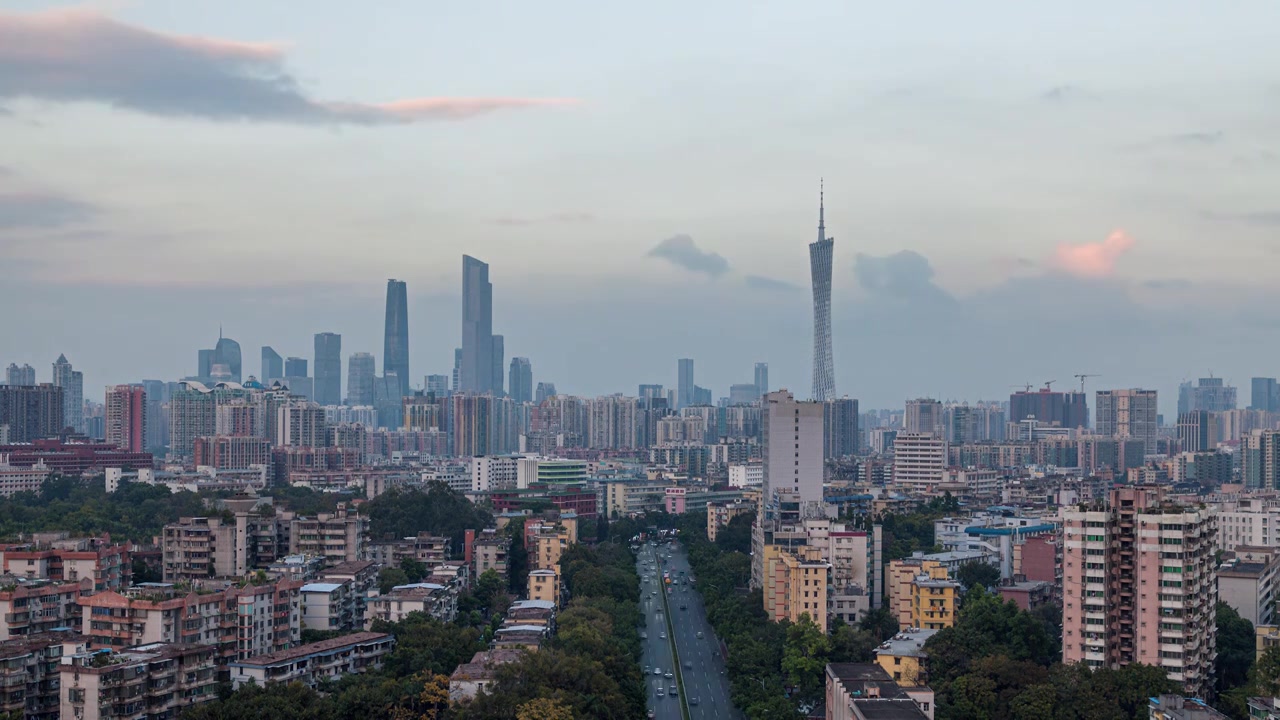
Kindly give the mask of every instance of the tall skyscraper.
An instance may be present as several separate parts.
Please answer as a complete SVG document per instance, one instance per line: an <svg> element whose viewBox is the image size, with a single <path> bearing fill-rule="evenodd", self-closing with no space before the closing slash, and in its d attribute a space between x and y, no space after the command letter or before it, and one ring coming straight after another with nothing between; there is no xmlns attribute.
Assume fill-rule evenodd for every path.
<svg viewBox="0 0 1280 720"><path fill-rule="evenodd" d="M1181 452L1201 452L1215 449L1218 441L1217 434L1218 425L1215 415L1205 410L1197 410L1178 415L1177 429Z"/></svg>
<svg viewBox="0 0 1280 720"><path fill-rule="evenodd" d="M455 348L454 355L454 365L452 370L451 379L452 383L451 388L453 392L460 392L462 357L462 348Z"/></svg>
<svg viewBox="0 0 1280 720"><path fill-rule="evenodd" d="M213 365L225 365L230 375L230 381L238 383L242 383L242 359L241 348L238 342L222 336L220 328L220 335L214 349Z"/></svg>
<svg viewBox="0 0 1280 720"><path fill-rule="evenodd" d="M1125 666L1138 663L1159 667L1190 696L1204 695L1212 689L1216 643L1215 606L1218 599L1214 557L1218 532L1214 507L1179 506L1166 498L1163 488L1152 486L1129 486L1110 489L1108 501L1063 509L1063 585L1068 595L1063 617L1063 663L1082 663L1092 668Z"/></svg>
<svg viewBox="0 0 1280 720"><path fill-rule="evenodd" d="M1179 388L1178 411L1179 415L1200 410L1211 412L1220 412L1237 409L1237 388L1225 385L1222 378L1198 378L1197 384L1193 385L1189 382L1182 383Z"/></svg>
<svg viewBox="0 0 1280 720"><path fill-rule="evenodd" d="M857 454L859 433L859 411L858 400L845 397L825 402L824 412L824 458L837 458L851 456Z"/></svg>
<svg viewBox="0 0 1280 720"><path fill-rule="evenodd" d="M769 367L767 362L756 362L754 368L754 376L756 388L757 402L764 395L770 391L768 380L768 371Z"/></svg>
<svg viewBox="0 0 1280 720"><path fill-rule="evenodd" d="M20 367L11 363L6 370L6 384L14 386L32 386L36 384L35 379L35 369L27 363Z"/></svg>
<svg viewBox="0 0 1280 720"><path fill-rule="evenodd" d="M200 349L198 352L198 365L196 377L205 382L212 375L216 354L216 349Z"/></svg>
<svg viewBox="0 0 1280 720"><path fill-rule="evenodd" d="M539 382L536 387L535 396L535 403L540 404L546 399L557 395L555 384L548 382Z"/></svg>
<svg viewBox="0 0 1280 720"><path fill-rule="evenodd" d="M284 376L292 378L304 378L309 376L308 369L308 360L304 358L294 357L291 356L286 359L284 365Z"/></svg>
<svg viewBox="0 0 1280 720"><path fill-rule="evenodd" d="M351 355L348 362L347 404L354 406L372 406L374 399L374 380L376 373L376 360L372 354L365 352L358 352Z"/></svg>
<svg viewBox="0 0 1280 720"><path fill-rule="evenodd" d="M491 344L492 348L492 354L493 370L491 384L491 391L496 396L504 396L505 382L504 372L505 364L504 336L500 335L493 335Z"/></svg>
<svg viewBox="0 0 1280 720"><path fill-rule="evenodd" d="M680 358L678 362L677 403L676 409L680 409L693 405L695 400L694 360L689 358Z"/></svg>
<svg viewBox="0 0 1280 720"><path fill-rule="evenodd" d="M1156 454L1158 425L1157 406L1157 391L1138 389L1098 390L1096 396L1096 434L1143 441L1144 455Z"/></svg>
<svg viewBox="0 0 1280 720"><path fill-rule="evenodd" d="M1055 425L1067 428L1079 428L1088 427L1088 413L1087 398L1084 393L1071 391L1067 392L1053 391L1047 386L1038 390L1017 391L1009 396L1009 422L1016 423L1033 418L1043 425Z"/></svg>
<svg viewBox="0 0 1280 720"><path fill-rule="evenodd" d="M73 370L72 366L64 355L60 355L53 365L53 385L63 388L63 422L65 427L69 427L78 432L83 432L84 425L83 416L83 376L81 372Z"/></svg>
<svg viewBox="0 0 1280 720"><path fill-rule="evenodd" d="M425 377L425 390L427 394L434 394L436 398L444 398L450 394L450 377L446 375L432 374Z"/></svg>
<svg viewBox="0 0 1280 720"><path fill-rule="evenodd" d="M0 426L8 426L8 435L10 443L26 443L34 440L58 435L64 428L64 388L48 383L30 386L0 385Z"/></svg>
<svg viewBox="0 0 1280 720"><path fill-rule="evenodd" d="M642 399L653 398L665 398L665 393L663 385L659 384L640 384L638 387L638 397Z"/></svg>
<svg viewBox="0 0 1280 720"><path fill-rule="evenodd" d="M943 437L943 410L942 405L938 400L924 398L907 401L904 422L904 431L908 433L927 433L939 438Z"/></svg>
<svg viewBox="0 0 1280 720"><path fill-rule="evenodd" d="M812 396L815 401L827 401L835 398L834 364L832 346L831 303L831 288L834 239L826 236L825 227L823 191L820 186L820 209L817 241L809 245L814 313L813 343L813 367Z"/></svg>
<svg viewBox="0 0 1280 720"><path fill-rule="evenodd" d="M341 336L335 333L326 332L316 334L314 338L314 369L313 400L320 405L340 405L342 400L341 387Z"/></svg>
<svg viewBox="0 0 1280 720"><path fill-rule="evenodd" d="M270 346L263 346L261 349L261 374L260 381L267 385L272 380L279 379L285 377L283 361L282 357Z"/></svg>
<svg viewBox="0 0 1280 720"><path fill-rule="evenodd" d="M493 390L493 377L492 286L489 280L489 265L465 254L463 260L462 347L462 354L460 370L460 390L464 392L485 393Z"/></svg>
<svg viewBox="0 0 1280 720"><path fill-rule="evenodd" d="M107 442L129 452L143 452L146 448L147 423L146 418L146 394L143 387L136 385L118 385L107 388L104 406L105 423L104 434Z"/></svg>
<svg viewBox="0 0 1280 720"><path fill-rule="evenodd" d="M168 445L168 419L169 385L165 381L157 380L142 380L142 386L145 394L146 404L146 438L144 447L148 450L163 455L160 451Z"/></svg>
<svg viewBox="0 0 1280 720"><path fill-rule="evenodd" d="M390 279L387 283L385 317L384 346L384 376L389 373L395 373L401 384L402 395L408 395L410 390L409 355L409 338L407 308L407 287L404 281Z"/></svg>
<svg viewBox="0 0 1280 720"><path fill-rule="evenodd" d="M1280 490L1280 431L1269 429L1256 429L1241 438L1240 449L1241 482L1249 489Z"/></svg>
<svg viewBox="0 0 1280 720"><path fill-rule="evenodd" d="M762 421L763 441L763 493L766 506L773 502L775 493L795 493L802 504L821 504L824 472L824 426L825 404L817 402L797 402L789 391L780 390L764 396Z"/></svg>
<svg viewBox="0 0 1280 720"><path fill-rule="evenodd" d="M528 358L520 357L513 357L510 364L508 394L516 403L523 403L530 402L533 398L533 385L531 364Z"/></svg>
<svg viewBox="0 0 1280 720"><path fill-rule="evenodd" d="M1251 399L1249 409L1273 412L1280 411L1280 388L1276 378L1256 377L1251 379Z"/></svg>

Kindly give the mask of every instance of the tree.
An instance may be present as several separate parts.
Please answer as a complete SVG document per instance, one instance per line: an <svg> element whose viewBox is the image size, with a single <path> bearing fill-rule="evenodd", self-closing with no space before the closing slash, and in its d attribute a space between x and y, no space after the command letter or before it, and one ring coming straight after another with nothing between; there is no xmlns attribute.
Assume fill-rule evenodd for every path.
<svg viewBox="0 0 1280 720"><path fill-rule="evenodd" d="M868 611L859 622L860 629L870 632L876 639L877 643L882 642L896 634L900 628L900 623L889 608L881 607Z"/></svg>
<svg viewBox="0 0 1280 720"><path fill-rule="evenodd" d="M1243 618L1230 606L1220 600L1216 606L1215 620L1217 627L1217 656L1215 665L1216 687L1220 693L1246 684L1256 656L1254 627L1251 622Z"/></svg>
<svg viewBox="0 0 1280 720"><path fill-rule="evenodd" d="M392 489L367 502L370 524L370 537L377 539L392 539L415 536L420 532L449 537L455 557L461 557L466 529L478 530L492 526L493 519L490 513L474 504L442 482L431 482L424 488L413 487Z"/></svg>
<svg viewBox="0 0 1280 720"><path fill-rule="evenodd" d="M800 621L786 627L782 661L781 665L788 682L802 700L812 700L822 695L825 685L825 667L831 653L831 646L828 636L810 619L809 614L805 613L800 616Z"/></svg>
<svg viewBox="0 0 1280 720"><path fill-rule="evenodd" d="M717 530L715 546L723 552L735 552L747 553L751 551L752 533L752 528L755 521L755 512L735 516L723 527Z"/></svg>
<svg viewBox="0 0 1280 720"><path fill-rule="evenodd" d="M509 589L511 594L518 597L524 595L527 590L529 567L529 560L525 542L524 519L514 519L505 527L511 538L510 549L508 553L508 573Z"/></svg>
<svg viewBox="0 0 1280 720"><path fill-rule="evenodd" d="M1257 662L1254 671L1255 683L1259 694L1268 697L1275 697L1280 696L1280 646L1273 646L1267 648Z"/></svg>
<svg viewBox="0 0 1280 720"><path fill-rule="evenodd" d="M516 714L517 720L574 720L573 714L568 707L558 701L547 698L536 698L519 706Z"/></svg>
<svg viewBox="0 0 1280 720"><path fill-rule="evenodd" d="M413 558L406 557L400 561L399 567L409 579L409 581L415 583L420 582L428 575L428 569L426 564Z"/></svg>
<svg viewBox="0 0 1280 720"><path fill-rule="evenodd" d="M396 586L409 584L410 580L407 574L399 568L391 567L387 567L380 570L378 576L379 590L381 594L387 594Z"/></svg>
<svg viewBox="0 0 1280 720"><path fill-rule="evenodd" d="M999 569L986 562L975 560L960 565L956 574L956 579L967 591L979 586L986 588L992 588L999 584L1001 577Z"/></svg>

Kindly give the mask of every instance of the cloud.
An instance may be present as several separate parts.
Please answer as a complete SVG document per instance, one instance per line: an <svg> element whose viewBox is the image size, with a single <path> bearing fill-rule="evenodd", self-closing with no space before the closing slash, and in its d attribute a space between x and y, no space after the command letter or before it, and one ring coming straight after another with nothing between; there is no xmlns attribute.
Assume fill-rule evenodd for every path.
<svg viewBox="0 0 1280 720"><path fill-rule="evenodd" d="M1233 213L1225 213L1213 211L1205 211L1201 214L1205 219L1214 221L1239 223L1269 227L1280 226L1280 210L1274 211L1264 211Z"/></svg>
<svg viewBox="0 0 1280 720"><path fill-rule="evenodd" d="M596 216L590 213L580 212L568 212L536 217L524 217L504 216L493 220L494 224L505 226L524 226L540 224L564 224L587 223L596 221Z"/></svg>
<svg viewBox="0 0 1280 720"><path fill-rule="evenodd" d="M693 239L684 233L666 239L649 251L648 256L661 258L693 272L703 273L712 277L718 277L729 271L729 263L724 257L714 252L704 252L698 248Z"/></svg>
<svg viewBox="0 0 1280 720"><path fill-rule="evenodd" d="M1115 230L1103 241L1076 245L1064 243L1058 245L1053 256L1053 264L1058 269L1072 275L1089 278L1102 278L1112 275L1117 261L1135 245L1135 241L1122 230Z"/></svg>
<svg viewBox="0 0 1280 720"><path fill-rule="evenodd" d="M1062 84L1050 88L1040 95L1040 99L1052 102L1064 102L1070 100L1082 98L1088 96L1079 87L1069 84Z"/></svg>
<svg viewBox="0 0 1280 720"><path fill-rule="evenodd" d="M30 192L0 192L0 229L33 228L45 228L66 225L90 219L99 213L99 209L92 205L70 198L50 193Z"/></svg>
<svg viewBox="0 0 1280 720"><path fill-rule="evenodd" d="M757 275L747 275L744 279L747 286L753 289L768 291L792 292L803 289L799 285L786 281L769 277Z"/></svg>
<svg viewBox="0 0 1280 720"><path fill-rule="evenodd" d="M953 304L954 298L933 282L934 271L928 259L914 251L905 250L886 256L874 256L863 253L856 253L854 272L859 285L871 296L904 301L922 301L940 304Z"/></svg>
<svg viewBox="0 0 1280 720"><path fill-rule="evenodd" d="M159 33L122 23L90 10L66 9L27 14L0 13L0 99L32 98L56 102L96 102L157 116L192 117L223 121L255 121L372 124L405 123L428 120L459 120L510 108L573 104L573 99L509 97L426 97L382 103L364 103L313 99L285 68L285 56L278 45Z"/></svg>
<svg viewBox="0 0 1280 720"><path fill-rule="evenodd" d="M1216 144L1224 140L1225 135L1222 130L1208 132L1202 131L1177 134L1165 138L1168 142L1185 145L1211 145Z"/></svg>
<svg viewBox="0 0 1280 720"><path fill-rule="evenodd" d="M1157 278L1143 281L1141 284L1144 288L1156 290L1186 290L1191 289L1194 285L1191 280L1184 278Z"/></svg>

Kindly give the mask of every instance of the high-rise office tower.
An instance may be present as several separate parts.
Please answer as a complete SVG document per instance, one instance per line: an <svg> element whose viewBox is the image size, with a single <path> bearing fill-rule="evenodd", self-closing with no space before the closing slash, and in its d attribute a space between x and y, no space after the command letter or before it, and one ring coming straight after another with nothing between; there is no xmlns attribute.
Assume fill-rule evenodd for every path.
<svg viewBox="0 0 1280 720"><path fill-rule="evenodd" d="M285 359L284 368L284 376L292 378L304 378L309 376L308 371L308 360L304 358L294 357L289 357Z"/></svg>
<svg viewBox="0 0 1280 720"><path fill-rule="evenodd" d="M263 346L261 349L261 375L260 380L264 385L269 384L271 380L279 379L285 377L283 361L282 357L270 346Z"/></svg>
<svg viewBox="0 0 1280 720"><path fill-rule="evenodd" d="M814 401L827 401L835 398L834 364L832 346L831 303L831 288L834 239L825 235L825 225L823 192L820 186L820 209L817 241L809 244L813 301L813 361L812 394Z"/></svg>
<svg viewBox="0 0 1280 720"><path fill-rule="evenodd" d="M205 382L212 375L216 354L216 349L200 349L198 352L198 365L196 377Z"/></svg>
<svg viewBox="0 0 1280 720"><path fill-rule="evenodd" d="M320 405L340 405L342 400L341 387L341 335L334 333L325 332L316 334L314 338L314 369L313 400Z"/></svg>
<svg viewBox="0 0 1280 720"><path fill-rule="evenodd" d="M694 360L689 358L680 358L678 363L677 401L676 410L695 404L695 397Z"/></svg>
<svg viewBox="0 0 1280 720"><path fill-rule="evenodd" d="M72 366L64 355L60 355L53 365L53 385L63 388L63 422L65 427L69 427L78 432L83 432L84 425L83 416L83 376L81 372L73 370Z"/></svg>
<svg viewBox="0 0 1280 720"><path fill-rule="evenodd" d="M1062 646L1064 663L1083 663L1091 668L1118 667L1141 663L1162 668L1187 696L1198 696L1212 690L1216 643L1215 608L1218 597L1214 557L1217 535L1216 509L1181 505L1168 501L1162 488L1149 485L1112 488L1106 504L1094 503L1063 509L1063 584L1065 596Z"/></svg>
<svg viewBox="0 0 1280 720"><path fill-rule="evenodd" d="M230 374L230 381L237 383L242 383L242 359L241 348L238 342L222 336L220 328L220 335L214 349L213 365L224 365ZM212 376L212 367L210 374Z"/></svg>
<svg viewBox="0 0 1280 720"><path fill-rule="evenodd" d="M802 504L821 504L824 472L824 427L825 403L797 401L785 389L767 394L763 399L762 427L763 435L763 478L764 504L769 505L776 493L795 493Z"/></svg>
<svg viewBox="0 0 1280 720"><path fill-rule="evenodd" d="M1199 378L1196 385L1186 382L1179 385L1178 411L1179 415L1200 410L1211 412L1220 412L1237 409L1237 388L1225 385L1222 378L1208 377L1210 378Z"/></svg>
<svg viewBox="0 0 1280 720"><path fill-rule="evenodd" d="M104 435L107 442L129 452L143 452L146 448L147 425L146 420L146 394L143 387L136 385L118 385L106 389L104 410L105 422Z"/></svg>
<svg viewBox="0 0 1280 720"><path fill-rule="evenodd" d="M640 384L638 387L638 397L642 399L655 398L665 398L664 386L660 384Z"/></svg>
<svg viewBox="0 0 1280 720"><path fill-rule="evenodd" d="M548 382L539 382L536 387L535 396L535 403L540 404L549 397L553 397L557 394L555 384Z"/></svg>
<svg viewBox="0 0 1280 720"><path fill-rule="evenodd" d="M358 352L351 355L348 362L348 379L347 404L354 406L369 406L373 404L374 398L374 380L376 373L376 363L375 358L372 354L365 352Z"/></svg>
<svg viewBox="0 0 1280 720"><path fill-rule="evenodd" d="M1271 412L1280 411L1280 386L1275 378L1256 377L1251 379L1251 400L1249 409Z"/></svg>
<svg viewBox="0 0 1280 720"><path fill-rule="evenodd" d="M943 437L943 430L942 405L938 400L924 398L907 401L904 422L904 431L908 433L927 433L939 438Z"/></svg>
<svg viewBox="0 0 1280 720"><path fill-rule="evenodd" d="M10 443L26 443L38 439L56 436L64 429L64 389L49 383L29 386L5 385L0 387L0 426L8 426L8 435Z"/></svg>
<svg viewBox="0 0 1280 720"><path fill-rule="evenodd" d="M502 335L492 335L492 353L493 371L491 383L491 391L496 396L500 396L504 395L505 381L504 375L505 361L504 338Z"/></svg>
<svg viewBox="0 0 1280 720"><path fill-rule="evenodd" d="M6 384L14 386L32 386L36 384L35 379L35 369L27 363L20 367L11 363L8 367L6 373Z"/></svg>
<svg viewBox="0 0 1280 720"><path fill-rule="evenodd" d="M728 404L731 406L748 404L753 403L759 403L761 396L758 391L759 387L756 383L749 384L732 384L729 391Z"/></svg>
<svg viewBox="0 0 1280 720"><path fill-rule="evenodd" d="M1055 425L1067 428L1081 428L1088 427L1088 415L1087 396L1082 392L1063 392L1053 391L1047 386L1038 390L1017 391L1009 396L1009 422L1016 423L1033 418L1043 425Z"/></svg>
<svg viewBox="0 0 1280 720"><path fill-rule="evenodd" d="M277 408L277 416L275 445L282 446L320 447L327 445L327 423L324 409L315 403L295 400Z"/></svg>
<svg viewBox="0 0 1280 720"><path fill-rule="evenodd" d="M492 286L489 280L489 265L475 258L463 255L462 354L460 369L460 390L466 392L483 393L493 391L493 375Z"/></svg>
<svg viewBox="0 0 1280 720"><path fill-rule="evenodd" d="M767 362L756 362L754 368L754 376L756 388L757 401L770 390L768 380L768 371L769 367Z"/></svg>
<svg viewBox="0 0 1280 720"><path fill-rule="evenodd" d="M146 438L144 447L149 451L158 453L168 445L168 417L169 385L165 381L157 380L142 380L142 386L145 394L146 404Z"/></svg>
<svg viewBox="0 0 1280 720"><path fill-rule="evenodd" d="M455 348L454 357L454 365L452 370L451 381L452 381L451 388L455 393L460 391L462 356L462 348Z"/></svg>
<svg viewBox="0 0 1280 720"><path fill-rule="evenodd" d="M1216 416L1205 410L1198 410L1178 415L1177 429L1181 452L1198 452L1212 450L1216 447L1218 441Z"/></svg>
<svg viewBox="0 0 1280 720"><path fill-rule="evenodd" d="M385 317L383 365L384 376L393 372L400 381L402 396L410 393L409 353L409 338L407 308L407 287L404 281L390 279L387 283Z"/></svg>
<svg viewBox="0 0 1280 720"><path fill-rule="evenodd" d="M1143 441L1143 451L1145 455L1155 454L1157 450L1158 417L1157 412L1157 391L1138 389L1097 390L1096 397L1096 415L1095 430L1098 435Z"/></svg>
<svg viewBox="0 0 1280 720"><path fill-rule="evenodd" d="M425 377L425 383L424 387L427 394L432 394L437 398L444 398L450 394L450 376L439 374L430 374Z"/></svg>
<svg viewBox="0 0 1280 720"><path fill-rule="evenodd" d="M1269 429L1256 429L1241 438L1240 451L1241 482L1250 490L1280 490L1280 431Z"/></svg>
<svg viewBox="0 0 1280 720"><path fill-rule="evenodd" d="M517 403L530 402L533 398L533 385L531 364L528 358L518 357L513 357L510 364L508 394Z"/></svg>
<svg viewBox="0 0 1280 720"><path fill-rule="evenodd" d="M826 401L824 409L824 458L837 458L851 456L857 454L859 433L859 416L858 401L849 397Z"/></svg>

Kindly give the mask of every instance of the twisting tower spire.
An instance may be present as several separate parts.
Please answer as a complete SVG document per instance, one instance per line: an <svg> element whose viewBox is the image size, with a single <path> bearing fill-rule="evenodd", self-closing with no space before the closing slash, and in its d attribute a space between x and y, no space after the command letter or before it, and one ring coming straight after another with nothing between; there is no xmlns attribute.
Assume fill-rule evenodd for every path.
<svg viewBox="0 0 1280 720"><path fill-rule="evenodd" d="M827 237L825 231L824 185L820 179L820 193L818 239L809 245L814 312L812 398L820 402L835 399L834 365L832 347L831 312L831 290L833 247L833 238Z"/></svg>

